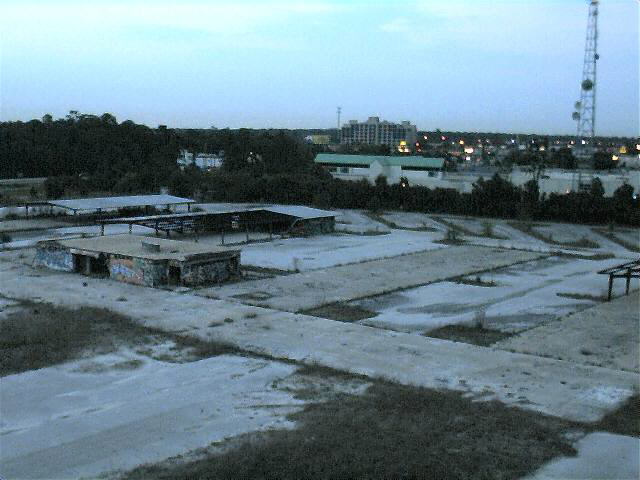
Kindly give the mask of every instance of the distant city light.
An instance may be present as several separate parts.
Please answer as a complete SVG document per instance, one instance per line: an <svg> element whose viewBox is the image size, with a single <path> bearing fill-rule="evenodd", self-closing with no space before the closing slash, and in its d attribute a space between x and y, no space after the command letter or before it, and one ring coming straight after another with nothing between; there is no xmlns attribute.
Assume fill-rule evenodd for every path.
<svg viewBox="0 0 640 480"><path fill-rule="evenodd" d="M581 143L583 144L581 145L586 145L587 144L586 140L583 139Z"/></svg>
<svg viewBox="0 0 640 480"><path fill-rule="evenodd" d="M464 150L466 154L472 154L474 152L474 148L470 147L466 147Z"/></svg>
<svg viewBox="0 0 640 480"><path fill-rule="evenodd" d="M441 140L444 141L446 140L446 137L445 136L441 136Z"/></svg>
<svg viewBox="0 0 640 480"><path fill-rule="evenodd" d="M620 158L616 155L613 155L612 158L613 161L618 161L619 159Z"/></svg>
<svg viewBox="0 0 640 480"><path fill-rule="evenodd" d="M465 144L464 140L460 140L459 143L460 145L464 145Z"/></svg>
<svg viewBox="0 0 640 480"><path fill-rule="evenodd" d="M471 161L471 157L470 156L466 156L465 159L467 161Z"/></svg>
<svg viewBox="0 0 640 480"><path fill-rule="evenodd" d="M627 152L627 147L625 146L621 146L619 150L619 153L622 154L626 154Z"/></svg>
<svg viewBox="0 0 640 480"><path fill-rule="evenodd" d="M425 139L423 140L428 140L428 138L425 134L423 138Z"/></svg>
<svg viewBox="0 0 640 480"><path fill-rule="evenodd" d="M636 150L640 151L640 144L637 144L636 146Z"/></svg>

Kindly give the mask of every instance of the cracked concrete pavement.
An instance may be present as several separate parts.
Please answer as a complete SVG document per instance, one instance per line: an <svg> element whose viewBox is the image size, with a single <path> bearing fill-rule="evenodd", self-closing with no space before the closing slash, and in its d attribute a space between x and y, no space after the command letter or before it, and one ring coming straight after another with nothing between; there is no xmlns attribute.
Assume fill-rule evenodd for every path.
<svg viewBox="0 0 640 480"><path fill-rule="evenodd" d="M634 373L523 354L383 330L270 309L244 305L228 300L215 300L192 294L172 292L135 286L104 279L90 278L72 274L33 270L14 257L5 256L0 264L0 295L9 298L48 302L69 307L90 306L105 308L127 315L145 325L206 340L227 342L250 352L312 364L318 364L372 377L384 378L401 383L433 388L443 388L467 392L470 396L481 399L496 399L512 405L578 421L595 421L622 403L638 389L639 376ZM434 279L448 272L466 274L481 266L511 264L526 260L530 254L466 247L466 254L438 258L438 250L420 255L422 264L411 258L401 257L404 265L420 265L419 271L430 272L425 255L435 255L431 274ZM358 296L362 290L358 288L349 292ZM366 277L362 281L363 287L370 278ZM416 278L410 277L406 283L412 283ZM494 254L496 261L487 260Z"/></svg>

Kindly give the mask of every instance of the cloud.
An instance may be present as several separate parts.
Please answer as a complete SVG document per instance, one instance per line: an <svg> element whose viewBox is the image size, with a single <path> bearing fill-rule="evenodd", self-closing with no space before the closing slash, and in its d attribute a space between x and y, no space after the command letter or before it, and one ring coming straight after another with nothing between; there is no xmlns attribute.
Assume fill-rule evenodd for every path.
<svg viewBox="0 0 640 480"><path fill-rule="evenodd" d="M506 0L481 1L461 0L436 1L419 0L409 4L407 8L412 15L408 17L397 18L380 26L381 31L402 36L404 40L417 47L435 47L451 49L461 48L481 52L494 52L518 54L534 54L545 51L560 55L566 54L566 48L573 48L570 39L582 37L586 23L586 11L582 3L544 0L537 2Z"/></svg>
<svg viewBox="0 0 640 480"><path fill-rule="evenodd" d="M238 37L252 33L264 28L294 22L296 18L328 15L339 11L344 7L327 1L305 2L289 0L285 1L212 1L208 2L193 0L182 2L176 0L151 2L145 1L122 2L118 1L86 2L68 1L47 3L35 1L20 2L16 0L1 6L0 21L6 41L18 43L45 40L50 43L51 38L84 38L85 42L97 41L100 36L122 32L165 30L162 36L166 37L174 32L183 37L190 30L197 36L204 34Z"/></svg>
<svg viewBox="0 0 640 480"><path fill-rule="evenodd" d="M386 23L380 26L380 30L390 33L408 33L411 29L411 24L409 20L405 18L398 18Z"/></svg>

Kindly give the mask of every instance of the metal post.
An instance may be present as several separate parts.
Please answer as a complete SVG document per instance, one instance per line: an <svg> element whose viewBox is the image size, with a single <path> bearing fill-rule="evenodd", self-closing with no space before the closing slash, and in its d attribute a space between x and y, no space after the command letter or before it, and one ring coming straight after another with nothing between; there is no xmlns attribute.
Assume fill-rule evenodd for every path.
<svg viewBox="0 0 640 480"><path fill-rule="evenodd" d="M630 288L631 274L631 268L629 268L627 269L626 280L626 295L629 295Z"/></svg>
<svg viewBox="0 0 640 480"><path fill-rule="evenodd" d="M129 223L129 234L132 234L132 223Z"/></svg>
<svg viewBox="0 0 640 480"><path fill-rule="evenodd" d="M105 227L103 222L102 224L101 222L100 228L100 232L101 236L104 236Z"/></svg>
<svg viewBox="0 0 640 480"><path fill-rule="evenodd" d="M613 274L610 274L609 277L608 296L608 301L611 301L612 297L613 277L614 279Z"/></svg>

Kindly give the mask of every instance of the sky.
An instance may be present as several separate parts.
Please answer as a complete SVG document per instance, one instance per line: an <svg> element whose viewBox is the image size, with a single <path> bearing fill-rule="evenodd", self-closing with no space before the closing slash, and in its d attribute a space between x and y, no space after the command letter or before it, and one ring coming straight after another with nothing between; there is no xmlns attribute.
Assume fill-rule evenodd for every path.
<svg viewBox="0 0 640 480"><path fill-rule="evenodd" d="M175 128L331 128L337 126L336 106L342 106L342 122L376 116L392 121L411 120L419 129L554 134L575 134L576 126L570 115L579 97L588 10L588 0L253 0L108 0L0 0L0 121L39 119L46 113L62 118L71 110L94 114L111 113L120 121L128 119L154 127L161 123ZM596 134L636 137L639 133L639 0L601 0Z"/></svg>

